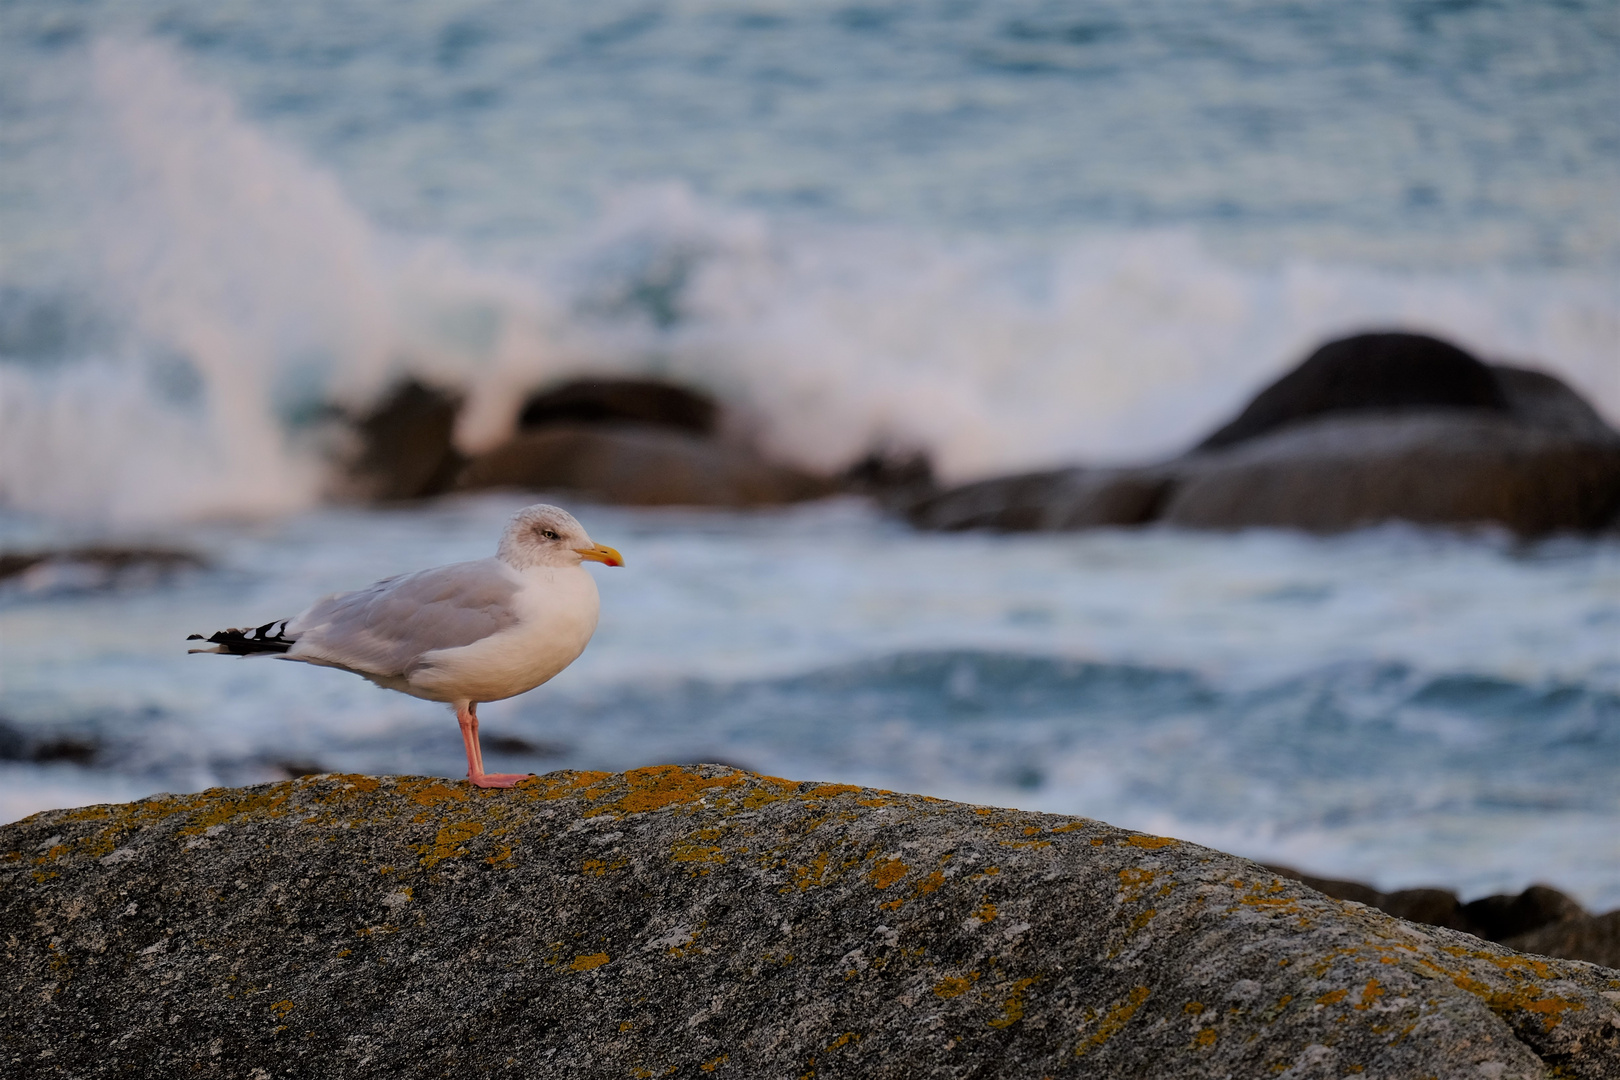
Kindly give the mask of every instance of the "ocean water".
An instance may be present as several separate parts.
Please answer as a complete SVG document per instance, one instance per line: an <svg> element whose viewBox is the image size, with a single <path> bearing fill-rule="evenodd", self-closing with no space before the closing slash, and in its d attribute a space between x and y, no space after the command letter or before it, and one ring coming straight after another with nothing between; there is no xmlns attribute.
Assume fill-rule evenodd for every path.
<svg viewBox="0 0 1620 1080"><path fill-rule="evenodd" d="M471 453L504 439L526 392L573 373L658 373L714 392L737 428L780 457L831 470L876 449L927 451L949 480L1067 461L1121 461L1179 452L1326 336L1376 326L1438 332L1485 356L1554 370L1620 421L1620 10L1607 3L1049 3L1032 0L782 4L766 0L280 4L18 2L0 12L0 546L152 541L207 554L207 568L102 581L38 574L0 588L0 722L26 742L79 738L101 747L89 765L0 760L0 813L268 778L294 767L460 772L459 739L443 711L329 671L183 655L184 634L289 615L319 593L489 550L514 499L496 496L382 510L331 506L332 405L362 409L407 373L466 395L456 441ZM1064 537L918 536L855 502L749 515L576 507L596 537L624 549L631 566L603 573L603 626L585 657L545 689L485 709L488 730L514 738L501 768L606 767L699 760L1101 817L1386 885L1444 883L1471 895L1546 879L1598 907L1620 904L1620 544L1379 530L1342 538L1109 531Z"/></svg>

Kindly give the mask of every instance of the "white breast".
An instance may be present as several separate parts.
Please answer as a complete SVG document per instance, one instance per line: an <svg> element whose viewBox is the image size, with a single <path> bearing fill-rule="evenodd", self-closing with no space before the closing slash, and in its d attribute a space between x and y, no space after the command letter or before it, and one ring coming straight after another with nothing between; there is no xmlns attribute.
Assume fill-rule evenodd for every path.
<svg viewBox="0 0 1620 1080"><path fill-rule="evenodd" d="M407 676L408 692L431 700L481 702L501 700L534 689L560 672L582 653L598 622L599 597L593 576L581 566L565 568L534 568L523 572L524 586L511 600L520 617L516 625L466 646L425 653Z"/></svg>

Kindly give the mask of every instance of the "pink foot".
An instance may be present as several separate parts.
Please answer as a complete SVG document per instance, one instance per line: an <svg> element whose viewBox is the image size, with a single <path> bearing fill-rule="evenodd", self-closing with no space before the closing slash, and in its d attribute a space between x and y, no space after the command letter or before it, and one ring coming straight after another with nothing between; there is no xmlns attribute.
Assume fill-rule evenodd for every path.
<svg viewBox="0 0 1620 1080"><path fill-rule="evenodd" d="M486 788L506 788L514 786L520 782L529 779L532 774L482 774L475 776L469 775L468 780L476 786Z"/></svg>

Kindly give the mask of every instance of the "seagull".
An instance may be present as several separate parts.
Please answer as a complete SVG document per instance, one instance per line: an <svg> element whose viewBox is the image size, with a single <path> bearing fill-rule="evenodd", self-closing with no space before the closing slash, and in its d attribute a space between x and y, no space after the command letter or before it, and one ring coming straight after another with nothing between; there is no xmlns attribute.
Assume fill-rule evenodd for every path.
<svg viewBox="0 0 1620 1080"><path fill-rule="evenodd" d="M264 655L350 671L386 688L454 707L468 758L468 779L478 787L511 787L529 774L485 774L478 735L477 704L520 695L548 681L580 656L598 624L599 598L594 578L582 565L588 561L623 567L619 551L593 542L575 517L557 506L537 504L518 511L507 526L494 557L389 577L366 588L323 597L298 615L250 629L227 629L206 637L194 633L187 640L205 640L215 647L189 651L243 656Z"/></svg>

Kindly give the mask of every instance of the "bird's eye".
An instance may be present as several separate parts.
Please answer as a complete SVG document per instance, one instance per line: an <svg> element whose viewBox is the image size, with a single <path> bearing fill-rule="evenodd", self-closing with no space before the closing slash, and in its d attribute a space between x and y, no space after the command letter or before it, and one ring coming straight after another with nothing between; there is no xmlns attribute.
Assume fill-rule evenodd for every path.
<svg viewBox="0 0 1620 1080"><path fill-rule="evenodd" d="M560 539L559 535L555 531L548 529L542 531L541 535L546 539L551 541L555 541Z"/></svg>

